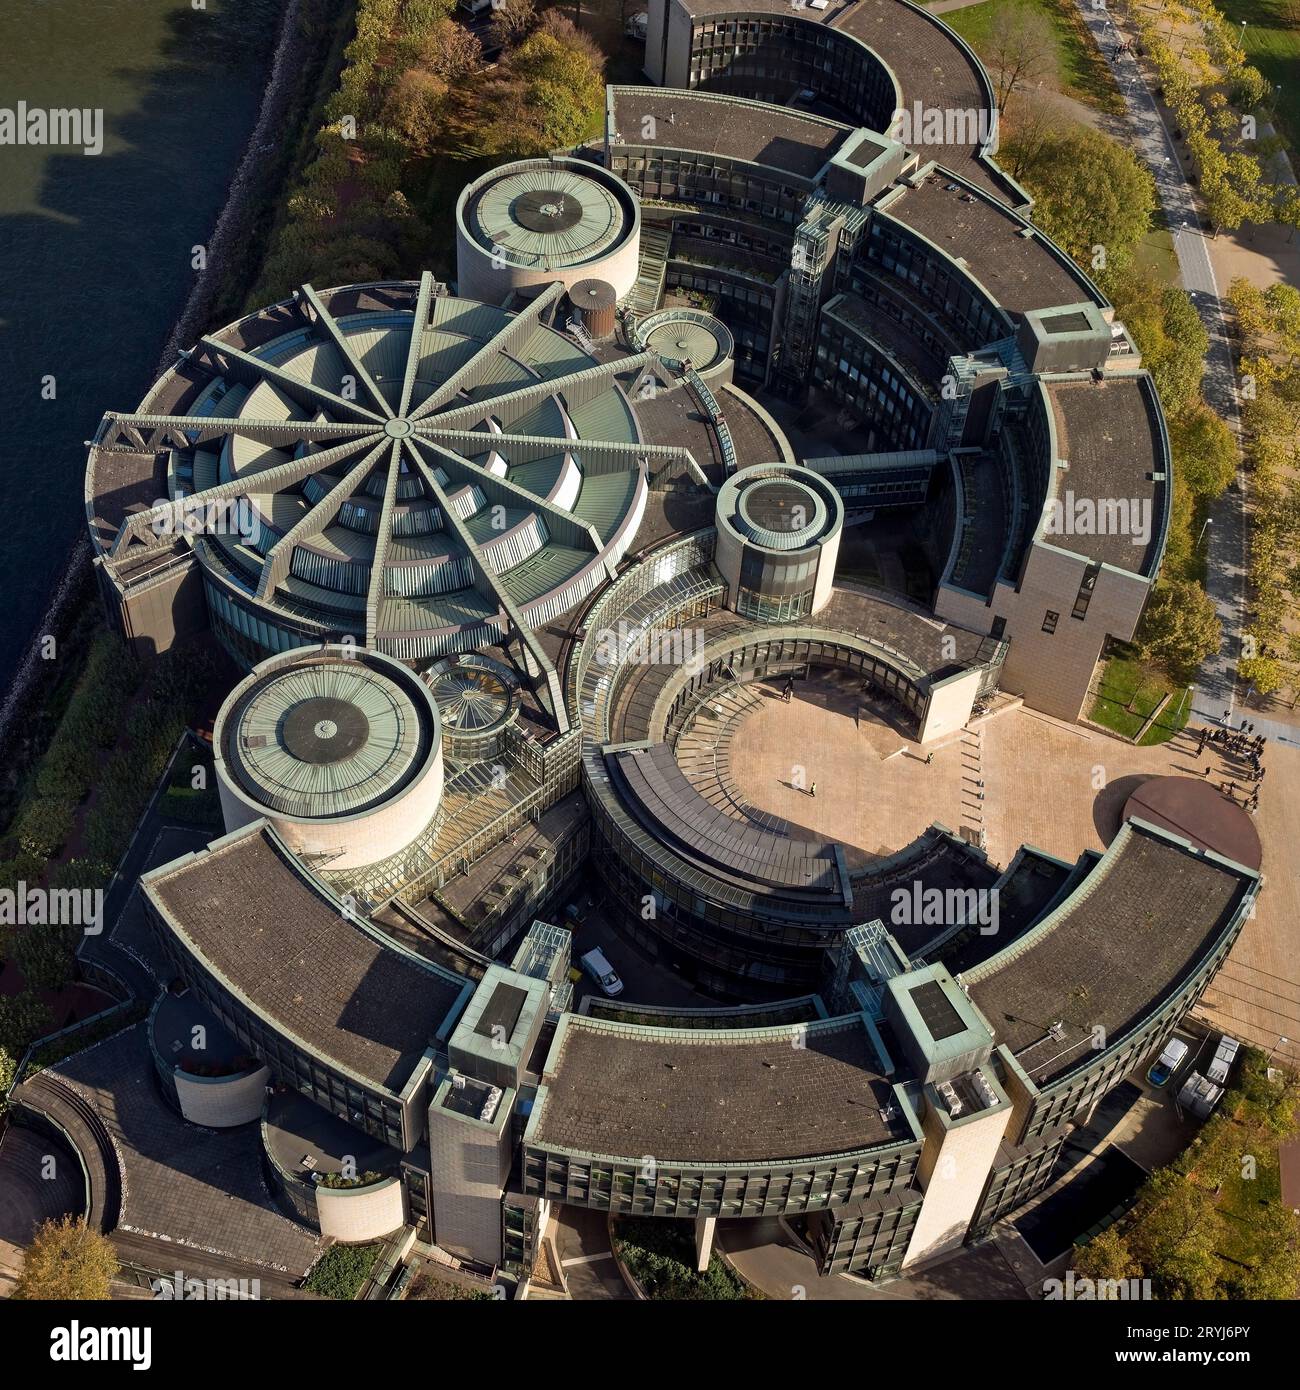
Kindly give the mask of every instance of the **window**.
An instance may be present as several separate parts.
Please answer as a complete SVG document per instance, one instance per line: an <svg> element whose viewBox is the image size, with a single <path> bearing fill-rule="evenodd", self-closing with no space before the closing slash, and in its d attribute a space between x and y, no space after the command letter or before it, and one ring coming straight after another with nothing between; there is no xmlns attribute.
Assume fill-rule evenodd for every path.
<svg viewBox="0 0 1300 1390"><path fill-rule="evenodd" d="M1050 635L1055 633L1059 617L1059 613L1048 609L1045 615L1042 627L1042 631Z"/></svg>
<svg viewBox="0 0 1300 1390"><path fill-rule="evenodd" d="M1085 570L1072 611L1072 618L1084 620L1100 571L1100 565L1094 563Z"/></svg>
<svg viewBox="0 0 1300 1390"><path fill-rule="evenodd" d="M997 640L1002 639L1005 631L1006 623L1006 618L1003 616L998 616L994 618L990 632L990 636Z"/></svg>

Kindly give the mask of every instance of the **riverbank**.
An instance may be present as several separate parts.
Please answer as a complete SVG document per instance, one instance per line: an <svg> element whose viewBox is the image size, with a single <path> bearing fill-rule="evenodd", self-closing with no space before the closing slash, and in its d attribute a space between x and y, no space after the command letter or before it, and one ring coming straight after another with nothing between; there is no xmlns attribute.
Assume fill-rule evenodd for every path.
<svg viewBox="0 0 1300 1390"><path fill-rule="evenodd" d="M352 10L330 17L327 0L289 0L283 13L255 123L205 248L206 260L168 336L151 379L172 366L180 349L195 341L220 312L235 313L257 273L269 229L277 213L278 196L301 157L301 140L283 138L283 131L302 129L334 86ZM38 746L18 747L19 740L48 685L46 647L49 638L60 656L79 663L85 651L61 651L84 605L98 601L93 580L89 539L81 528L52 587L47 603L0 702L0 755L20 778L40 752ZM104 401L104 408L129 406L135 402Z"/></svg>

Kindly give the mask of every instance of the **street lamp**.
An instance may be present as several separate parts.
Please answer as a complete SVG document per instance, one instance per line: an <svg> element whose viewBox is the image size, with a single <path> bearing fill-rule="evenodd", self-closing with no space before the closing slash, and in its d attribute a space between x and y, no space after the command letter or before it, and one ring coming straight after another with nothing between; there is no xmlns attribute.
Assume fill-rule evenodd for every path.
<svg viewBox="0 0 1300 1390"><path fill-rule="evenodd" d="M1212 518L1207 518L1203 524L1196 543L1196 549L1199 549L1200 545L1205 533L1206 529L1212 525Z"/></svg>
<svg viewBox="0 0 1300 1390"><path fill-rule="evenodd" d="M1279 1036L1278 1040L1270 1050L1266 1060L1266 1064L1271 1061L1278 1048L1287 1044L1290 1040L1285 1036Z"/></svg>

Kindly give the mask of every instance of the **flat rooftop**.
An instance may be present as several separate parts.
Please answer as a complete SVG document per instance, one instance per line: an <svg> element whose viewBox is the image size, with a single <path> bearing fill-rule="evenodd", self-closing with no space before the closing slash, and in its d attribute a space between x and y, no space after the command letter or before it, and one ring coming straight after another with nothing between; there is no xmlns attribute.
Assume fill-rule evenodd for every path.
<svg viewBox="0 0 1300 1390"><path fill-rule="evenodd" d="M995 199L969 189L940 169L926 176L917 187L908 186L884 208L884 213L926 237L953 258L964 261L972 273L1004 309L1014 313L1098 299L1081 272L1076 271L1063 255L1058 255L1039 234L1024 235L1025 223Z"/></svg>
<svg viewBox="0 0 1300 1390"><path fill-rule="evenodd" d="M684 89L616 86L611 88L619 144L703 152L735 160L764 165L811 181L851 134L851 127L808 113L759 102ZM645 117L654 119L655 138L643 137Z"/></svg>
<svg viewBox="0 0 1300 1390"><path fill-rule="evenodd" d="M791 1046L794 1029L708 1031L657 1029L595 1023L576 1014L565 1017L545 1073L546 1092L539 1098L531 1142L595 1154L640 1157L652 1153L659 1163L755 1163L849 1152L912 1140L914 1134L889 1084L877 1071L879 1061L857 1016L803 1026L805 1046Z"/></svg>
<svg viewBox="0 0 1300 1390"><path fill-rule="evenodd" d="M144 1022L61 1061L53 1070L93 1107L108 1130L123 1173L120 1229L164 1241L183 1267L192 1253L196 1258L227 1257L298 1277L305 1273L320 1251L320 1238L287 1218L272 1199L263 1176L260 1134L255 1124L215 1131L187 1123L162 1100L148 1055Z"/></svg>
<svg viewBox="0 0 1300 1390"><path fill-rule="evenodd" d="M821 12L805 6L796 16L806 23L819 23L849 35L866 45L893 70L907 108L916 103L941 110L979 111L987 106L988 98L974 59L950 30L921 11L892 0L834 0ZM969 144L925 146L923 153L1002 196L995 180L976 159L977 147ZM736 0L683 0L689 13L697 18L737 14ZM745 14L791 14L790 0L748 0L739 12Z"/></svg>
<svg viewBox="0 0 1300 1390"><path fill-rule="evenodd" d="M1167 458L1150 380L1145 373L1096 381L1046 381L1056 431L1058 458L1069 462L1068 470L1054 468L1053 495L1062 501L1063 525L1071 527L1069 498L1096 504L1099 518L1111 504L1119 506L1118 524L1097 525L1098 534L1081 534L1082 527L1057 535L1042 536L1051 544L1137 574L1148 575L1160 551L1167 494ZM1156 481L1150 476L1156 472L1166 473L1166 480Z"/></svg>
<svg viewBox="0 0 1300 1390"><path fill-rule="evenodd" d="M294 1091L281 1091L269 1099L265 1117L265 1142L280 1168L308 1184L313 1174L342 1173L346 1159L353 1173L380 1172L391 1175L398 1171L402 1155L395 1149L371 1137Z"/></svg>
<svg viewBox="0 0 1300 1390"><path fill-rule="evenodd" d="M143 886L170 919L182 945L245 997L272 1025L299 1038L313 1051L394 1094L401 1091L436 1030L461 992L463 981L379 941L345 918L337 902L313 883L304 867L263 826L216 841L211 848L158 871Z"/></svg>
<svg viewBox="0 0 1300 1390"><path fill-rule="evenodd" d="M1123 827L1104 859L1061 909L1008 951L967 972L960 980L991 1026L998 1041L1008 1046L1034 1081L1043 1084L1087 1062L1093 1048L1093 1029L1103 1027L1107 1038L1117 1040L1141 1019L1150 1015L1195 971L1238 909L1254 880L1246 871L1235 871L1131 822ZM1058 1022L1059 1038L1048 1032Z"/></svg>
<svg viewBox="0 0 1300 1390"><path fill-rule="evenodd" d="M152 1019L152 1042L159 1056L167 1063L193 1075L225 1075L260 1065L207 1009L193 992L187 989L181 995L168 991L161 995ZM203 1048L195 1048L196 1028L202 1028Z"/></svg>

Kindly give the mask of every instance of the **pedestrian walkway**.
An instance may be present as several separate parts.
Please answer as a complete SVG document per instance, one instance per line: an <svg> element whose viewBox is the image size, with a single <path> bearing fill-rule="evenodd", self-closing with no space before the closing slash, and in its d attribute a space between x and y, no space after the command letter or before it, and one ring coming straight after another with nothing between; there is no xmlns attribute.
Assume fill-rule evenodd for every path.
<svg viewBox="0 0 1300 1390"><path fill-rule="evenodd" d="M1221 300L1195 198L1172 139L1133 52L1118 52L1121 37L1110 15L1087 0L1078 0L1080 13L1116 79L1125 101L1137 152L1152 171L1178 260L1183 283L1210 338L1202 388L1208 405L1239 435L1236 371ZM1193 698L1193 712L1205 719L1217 719L1224 706L1231 710L1235 703L1235 670L1243 624L1247 559L1244 473L1239 466L1236 484L1215 503L1208 528L1207 588L1222 624L1223 638L1219 652L1203 664Z"/></svg>

